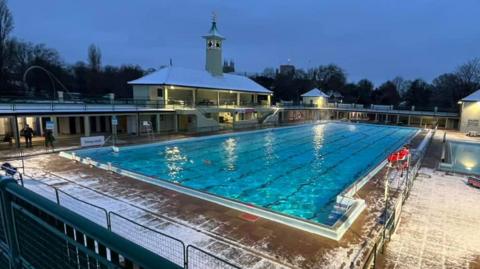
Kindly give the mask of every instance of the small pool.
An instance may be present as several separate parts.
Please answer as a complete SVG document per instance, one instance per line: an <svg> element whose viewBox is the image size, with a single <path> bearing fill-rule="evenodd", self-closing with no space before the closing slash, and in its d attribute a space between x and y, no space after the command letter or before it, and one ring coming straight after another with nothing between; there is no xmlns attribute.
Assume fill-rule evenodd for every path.
<svg viewBox="0 0 480 269"><path fill-rule="evenodd" d="M109 148L81 150L76 152L77 156L89 157L98 162L105 164L109 162L115 167L141 174L160 181L169 181L189 188L298 218L330 226L337 221L341 214L334 214L334 208L337 196L356 180L364 176L386 158L389 153L406 143L415 135L418 129L400 127L330 122L312 125L305 125L248 132L180 140L138 146L122 147L119 153L115 153Z"/></svg>
<svg viewBox="0 0 480 269"><path fill-rule="evenodd" d="M474 143L454 141L449 141L450 153L450 162L451 166L450 171L455 172L467 174L471 174L480 175L480 143Z"/></svg>

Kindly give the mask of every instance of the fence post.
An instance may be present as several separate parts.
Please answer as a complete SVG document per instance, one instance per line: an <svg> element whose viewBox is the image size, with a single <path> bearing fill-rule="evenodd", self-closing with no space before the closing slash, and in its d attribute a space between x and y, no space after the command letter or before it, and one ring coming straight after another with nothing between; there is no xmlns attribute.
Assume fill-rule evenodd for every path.
<svg viewBox="0 0 480 269"><path fill-rule="evenodd" d="M110 212L111 214L110 210L106 215L107 225L107 229L110 231L112 231L111 226L111 216Z"/></svg>
<svg viewBox="0 0 480 269"><path fill-rule="evenodd" d="M188 252L190 245L187 245L186 249L184 246L184 269L188 269Z"/></svg>
<svg viewBox="0 0 480 269"><path fill-rule="evenodd" d="M17 184L16 180L4 178L0 178L0 185L1 207L1 213L3 221L2 225L4 226L5 233L6 239L9 250L9 258L12 269L18 269L22 268L18 253L19 249L15 234L15 229L11 207L11 198L5 189L6 189L7 184Z"/></svg>
<svg viewBox="0 0 480 269"><path fill-rule="evenodd" d="M56 200L57 204L60 205L59 193L57 188L54 188L55 192Z"/></svg>

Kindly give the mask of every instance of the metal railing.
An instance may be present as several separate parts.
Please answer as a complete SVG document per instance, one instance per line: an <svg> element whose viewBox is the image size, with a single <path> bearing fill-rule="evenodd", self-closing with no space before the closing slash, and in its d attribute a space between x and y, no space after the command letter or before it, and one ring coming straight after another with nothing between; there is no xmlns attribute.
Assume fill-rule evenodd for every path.
<svg viewBox="0 0 480 269"><path fill-rule="evenodd" d="M213 269L237 269L240 268L224 260L219 259L215 256L211 254L192 245L188 245L186 250L187 256L187 261L186 268L193 269L202 269L206 268Z"/></svg>
<svg viewBox="0 0 480 269"><path fill-rule="evenodd" d="M0 98L0 112L17 112L34 111L32 112L47 111L51 112L60 111L139 111L155 109L184 109L193 108L196 106L201 106L215 108L226 108L247 107L251 106L256 107L267 107L269 106L260 102L256 103L250 102L242 102L238 105L236 102L225 100L219 104L208 102L197 102L193 104L192 100L175 99L161 100L139 99L133 99L129 98L123 99L116 99L112 100L103 98L87 98L67 100L49 100L27 99L18 99Z"/></svg>
<svg viewBox="0 0 480 269"><path fill-rule="evenodd" d="M389 204L386 211L386 219L384 215L382 215L380 220L383 224L379 232L379 234L374 241L372 247L372 242L366 242L365 246L371 247L365 255L360 255L351 262L351 268L358 267L362 264L361 268L365 269L376 268L377 257L379 253L383 253L385 245L390 239L392 234L395 232L399 224L401 212L413 186L413 183L420 168L427 150L438 128L435 127L422 150L414 153L413 159L415 163L407 172L405 184L404 188L396 190L398 197L394 204Z"/></svg>
<svg viewBox="0 0 480 269"><path fill-rule="evenodd" d="M335 109L339 109L365 111L389 112L394 113L395 111L404 112L415 112L419 113L440 114L444 113L457 114L459 110L454 108L434 107L435 106L428 107L404 106L382 105L374 105L376 104L369 105L357 104L353 103L349 104L345 103L327 103L322 107L317 106L316 104L300 103L279 103L277 106L287 108L316 108Z"/></svg>
<svg viewBox="0 0 480 269"><path fill-rule="evenodd" d="M107 230L173 263L181 268L227 268L238 269L241 268L219 257L191 245L186 246L183 241L159 231L154 228L148 227L116 212L107 211L106 209L85 201L54 187L40 181L34 181L29 184L41 184L39 185L33 185L26 184L24 188L34 190L36 196L40 195L49 201L74 212L84 217L90 221ZM211 265L214 267L205 267L205 265ZM1 235L2 226L0 226L0 233ZM0 243L3 236L0 235Z"/></svg>
<svg viewBox="0 0 480 269"><path fill-rule="evenodd" d="M111 231L135 243L140 245L153 252L171 261L180 266L184 267L186 263L185 244L180 240L138 223L125 217L113 212L109 212L109 217L111 224Z"/></svg>
<svg viewBox="0 0 480 269"><path fill-rule="evenodd" d="M181 268L181 267L154 253L115 234L87 219L69 210L64 208L45 198L18 185L16 181L1 176L0 181L1 212L0 226L2 234L0 238L0 260L1 268L34 268L39 269L62 268L87 268Z"/></svg>

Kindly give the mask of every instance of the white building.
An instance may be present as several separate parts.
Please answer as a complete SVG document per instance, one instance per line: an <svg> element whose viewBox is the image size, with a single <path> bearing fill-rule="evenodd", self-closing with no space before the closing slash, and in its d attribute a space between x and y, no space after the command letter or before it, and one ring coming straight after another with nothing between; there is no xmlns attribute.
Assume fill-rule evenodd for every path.
<svg viewBox="0 0 480 269"><path fill-rule="evenodd" d="M464 98L460 101L461 105L460 130L461 132L465 132L474 131L480 134L480 90L478 90Z"/></svg>
<svg viewBox="0 0 480 269"><path fill-rule="evenodd" d="M303 104L307 106L314 107L323 107L327 105L329 96L324 93L324 92L317 88L315 88L301 95Z"/></svg>
<svg viewBox="0 0 480 269"><path fill-rule="evenodd" d="M174 108L178 115L178 130L211 130L218 129L221 124L232 124L237 125L256 124L262 116L271 112L271 98L272 92L263 87L247 77L238 75L223 73L222 58L222 53L224 37L219 34L215 20L213 20L210 31L204 36L206 48L206 59L205 70L199 70L169 66L138 79L129 82L133 87L133 95L135 100L140 101L158 102L166 108Z"/></svg>

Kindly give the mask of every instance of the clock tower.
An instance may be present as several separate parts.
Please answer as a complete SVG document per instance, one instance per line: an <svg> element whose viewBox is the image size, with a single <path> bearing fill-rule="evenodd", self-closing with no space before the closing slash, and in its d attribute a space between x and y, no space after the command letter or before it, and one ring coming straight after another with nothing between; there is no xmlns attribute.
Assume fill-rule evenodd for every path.
<svg viewBox="0 0 480 269"><path fill-rule="evenodd" d="M207 35L202 36L206 41L206 70L215 76L223 76L222 63L222 44L225 39L222 35L220 35L217 29L216 22L216 17L214 13L212 20L212 24L210 30Z"/></svg>

